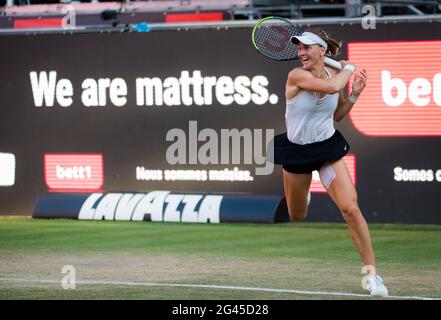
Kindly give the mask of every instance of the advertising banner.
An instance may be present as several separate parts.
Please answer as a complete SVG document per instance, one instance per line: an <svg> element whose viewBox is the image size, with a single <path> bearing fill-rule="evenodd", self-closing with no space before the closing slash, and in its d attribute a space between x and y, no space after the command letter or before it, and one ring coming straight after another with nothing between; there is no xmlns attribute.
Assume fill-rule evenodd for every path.
<svg viewBox="0 0 441 320"><path fill-rule="evenodd" d="M112 33L26 34L0 35L0 84L0 215L31 214L38 198L47 193L145 193L162 190L176 194L216 194L240 196L283 197L282 169L266 161L267 146L275 135L285 132L285 82L289 71L299 65L299 61L275 62L256 52L251 43L251 27L158 31L143 33ZM359 25L322 25L329 34L343 42L343 51L337 59L348 59L368 71L368 85L350 114L335 126L345 135L351 147L345 161L357 190L360 207L368 222L441 223L439 195L441 191L441 47L438 22L402 23L377 25L375 29L365 30ZM311 188L312 196L307 221L343 221L338 209L329 197L315 172Z"/></svg>

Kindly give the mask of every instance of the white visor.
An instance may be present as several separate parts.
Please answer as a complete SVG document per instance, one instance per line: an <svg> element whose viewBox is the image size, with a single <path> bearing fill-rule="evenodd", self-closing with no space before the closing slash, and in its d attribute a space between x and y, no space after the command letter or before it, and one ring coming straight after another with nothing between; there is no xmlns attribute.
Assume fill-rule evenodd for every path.
<svg viewBox="0 0 441 320"><path fill-rule="evenodd" d="M325 48L326 51L327 49L327 45L325 41L315 34L311 32L304 32L299 36L295 36L291 38L291 40L294 44L298 45L300 42L306 45L312 45L316 44L320 45Z"/></svg>

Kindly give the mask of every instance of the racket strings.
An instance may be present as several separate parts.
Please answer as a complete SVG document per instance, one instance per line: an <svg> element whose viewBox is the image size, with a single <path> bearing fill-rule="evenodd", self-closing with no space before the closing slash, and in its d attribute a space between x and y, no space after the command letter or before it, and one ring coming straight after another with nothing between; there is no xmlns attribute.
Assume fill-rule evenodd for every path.
<svg viewBox="0 0 441 320"><path fill-rule="evenodd" d="M257 48L264 54L271 58L278 60L291 60L297 58L297 46L291 42L291 37L298 35L301 33L300 29L295 26L288 23L280 22L275 23L273 22L264 22L256 28L254 36L254 41Z"/></svg>

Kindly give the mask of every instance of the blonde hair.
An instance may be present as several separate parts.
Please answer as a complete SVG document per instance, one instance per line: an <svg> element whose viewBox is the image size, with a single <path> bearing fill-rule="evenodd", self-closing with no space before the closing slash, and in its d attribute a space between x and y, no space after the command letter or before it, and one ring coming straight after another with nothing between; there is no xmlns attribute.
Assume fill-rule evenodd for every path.
<svg viewBox="0 0 441 320"><path fill-rule="evenodd" d="M334 57L338 56L340 53L342 45L342 42L334 39L330 37L326 31L318 28L311 28L306 30L304 31L306 31L314 33L326 42L328 46L326 53L327 54Z"/></svg>

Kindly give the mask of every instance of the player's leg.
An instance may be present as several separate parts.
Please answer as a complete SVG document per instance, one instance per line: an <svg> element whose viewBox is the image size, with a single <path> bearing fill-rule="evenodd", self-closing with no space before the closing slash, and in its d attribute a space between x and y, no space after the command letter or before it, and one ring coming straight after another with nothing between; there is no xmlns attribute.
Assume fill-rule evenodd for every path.
<svg viewBox="0 0 441 320"><path fill-rule="evenodd" d="M322 167L320 174L326 169L334 171L334 176L335 176L327 189L328 193L339 209L345 221L347 222L352 239L360 254L365 265L371 265L375 267L375 258L371 242L371 239L367 223L362 214L358 205L357 194L345 162L341 159L331 164L328 163L323 166L332 166L326 168Z"/></svg>
<svg viewBox="0 0 441 320"><path fill-rule="evenodd" d="M354 186L346 165L342 159L331 164L325 164L320 171L322 180L327 181L331 184L327 186L328 193L341 211L343 217L347 223L353 241L358 250L365 265L363 269L367 274L362 283L363 288L369 290L371 295L388 296L388 290L384 285L381 277L376 272L375 258L368 226L364 218L358 205L357 197L357 193Z"/></svg>
<svg viewBox="0 0 441 320"><path fill-rule="evenodd" d="M290 173L284 169L283 171L284 187L286 200L289 214L292 220L296 222L302 221L306 218L308 207L308 196L312 177L311 173L300 174L296 173Z"/></svg>

